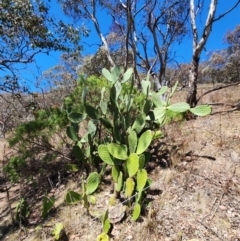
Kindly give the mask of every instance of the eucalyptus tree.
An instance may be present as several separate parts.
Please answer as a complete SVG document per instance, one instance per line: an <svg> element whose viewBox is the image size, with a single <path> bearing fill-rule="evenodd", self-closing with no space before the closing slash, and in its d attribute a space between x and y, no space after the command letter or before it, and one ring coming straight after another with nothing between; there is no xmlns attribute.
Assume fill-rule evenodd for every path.
<svg viewBox="0 0 240 241"><path fill-rule="evenodd" d="M53 18L50 13L50 7L47 3L47 1L35 0L1 0L0 3L0 91L14 92L19 91L26 91L28 90L26 86L21 86L20 81L21 76L24 72L27 65L34 64L35 56L40 53L48 53L52 50L68 51L74 47L79 46L79 29L75 28L69 24L65 24L63 21L59 21Z"/></svg>
<svg viewBox="0 0 240 241"><path fill-rule="evenodd" d="M111 66L117 65L112 55L113 50L121 49L124 57L122 64L125 70L130 66L134 67L135 75L138 79L138 71L142 70L146 72L150 71L156 80L157 88L166 83L165 75L166 67L172 56L171 47L178 41L180 42L182 38L187 32L185 23L187 19L189 7L186 7L188 0L179 1L175 0L154 1L150 0L143 0L139 1L127 0L108 1L100 0L59 0L65 13L73 17L76 21L89 20L93 22L96 32L106 52L108 60ZM116 44L115 49L110 47L109 39L102 31L102 26L107 23L102 16L104 13L112 17L112 21L109 26L110 34L114 34L115 37L118 37L119 44ZM102 15L98 14L102 10Z"/></svg>
<svg viewBox="0 0 240 241"><path fill-rule="evenodd" d="M222 18L229 13L239 5L240 0L235 0L230 9L220 15L216 16L216 11L218 4L219 4L217 0L206 1L202 0L203 1L195 0L190 0L190 12L191 26L193 38L193 52L190 70L189 71L189 89L186 100L192 107L196 106L197 102L197 87L198 73L200 58L202 52L206 44L212 30L213 24L217 21ZM207 17L202 31L200 31L200 27L197 26L197 20L196 22L197 17L203 8L203 3L209 2L209 7Z"/></svg>

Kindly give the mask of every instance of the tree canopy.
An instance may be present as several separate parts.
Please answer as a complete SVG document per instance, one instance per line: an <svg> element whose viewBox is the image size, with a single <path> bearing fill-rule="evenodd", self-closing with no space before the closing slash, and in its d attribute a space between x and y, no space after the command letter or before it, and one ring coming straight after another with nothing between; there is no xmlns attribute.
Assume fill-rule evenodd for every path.
<svg viewBox="0 0 240 241"><path fill-rule="evenodd" d="M27 64L34 62L34 59L37 54L42 52L47 53L52 50L56 51L59 50L67 52L74 47L79 48L79 41L80 39L79 34L80 30L69 24L65 24L63 21L54 19L50 14L50 8L45 1L35 0L37 1L29 0L2 0L0 3L0 69L1 73L0 78L0 90L3 91L13 92L18 91L26 91L25 87L21 87L19 82L20 74L19 70L24 69Z"/></svg>

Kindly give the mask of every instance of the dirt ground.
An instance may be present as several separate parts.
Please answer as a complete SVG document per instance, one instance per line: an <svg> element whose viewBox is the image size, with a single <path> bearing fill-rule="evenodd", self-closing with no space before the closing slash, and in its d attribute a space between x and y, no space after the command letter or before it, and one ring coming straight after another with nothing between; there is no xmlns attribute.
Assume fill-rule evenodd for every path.
<svg viewBox="0 0 240 241"><path fill-rule="evenodd" d="M171 124L165 127L165 138L157 143L154 147L159 154L154 156L148 164L149 175L153 182L150 188L148 197L151 202L139 222L132 221L130 217L125 218L122 222L115 224L111 233L111 241L119 240L142 241L146 240L155 241L198 241L240 241L240 110L232 111L232 105L240 100L240 86L209 94L203 98L202 103L224 103L225 105L213 105L213 113L209 116ZM63 204L63 197L68 189L79 190L81 183L70 181L52 191L58 198L56 205L56 213L49 217L45 222L33 225L22 231L12 229L5 235L4 227L9 224L10 216L9 208L5 192L0 192L1 205L0 210L0 238L5 241L14 240L53 240L51 233L55 223L60 222L64 224L69 241L96 240L102 229L101 221L88 215L82 204L67 206ZM102 210L107 204L113 188L106 184L96 193L97 202L92 210ZM10 190L11 203L18 195L19 186L13 186ZM4 140L0 140L0 154L2 153ZM181 101L182 95L177 101ZM2 172L0 178L4 178Z"/></svg>

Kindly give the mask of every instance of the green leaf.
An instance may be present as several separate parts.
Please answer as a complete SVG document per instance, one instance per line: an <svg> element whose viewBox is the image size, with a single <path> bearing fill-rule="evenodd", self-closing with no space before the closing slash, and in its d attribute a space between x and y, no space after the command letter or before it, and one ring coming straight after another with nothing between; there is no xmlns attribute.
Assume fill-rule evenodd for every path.
<svg viewBox="0 0 240 241"><path fill-rule="evenodd" d="M144 132L141 136L138 142L137 150L136 152L138 155L143 153L149 146L151 144L152 138L152 132L149 130L148 130Z"/></svg>
<svg viewBox="0 0 240 241"><path fill-rule="evenodd" d="M79 193L72 191L68 191L65 197L65 202L68 204L75 204L81 201L82 199L82 195Z"/></svg>
<svg viewBox="0 0 240 241"><path fill-rule="evenodd" d="M122 146L118 144L114 143L111 143L107 145L108 150L111 155L115 158L119 159L120 160L125 160L129 157L128 156L125 150L125 147Z"/></svg>
<svg viewBox="0 0 240 241"><path fill-rule="evenodd" d="M103 76L108 80L112 82L113 80L111 73L105 68L103 68L102 71Z"/></svg>
<svg viewBox="0 0 240 241"><path fill-rule="evenodd" d="M122 83L124 83L129 80L133 73L133 69L131 68L130 68L124 73L123 78L121 82Z"/></svg>
<svg viewBox="0 0 240 241"><path fill-rule="evenodd" d="M98 187L100 182L100 178L98 173L97 172L93 172L88 176L86 186L86 194L89 195L96 191L96 190Z"/></svg>
<svg viewBox="0 0 240 241"><path fill-rule="evenodd" d="M67 126L67 131L66 129L67 135L70 139L71 139L76 142L79 140L78 137L77 132L76 134L75 130L73 126Z"/></svg>
<svg viewBox="0 0 240 241"><path fill-rule="evenodd" d="M142 192L147 182L147 176L148 178L147 171L144 169L142 169L138 171L137 176L137 191Z"/></svg>
<svg viewBox="0 0 240 241"><path fill-rule="evenodd" d="M127 164L126 162L127 169L129 176L129 177L133 177L137 172L139 169L139 156L135 153L131 153L129 156L128 160L127 158Z"/></svg>
<svg viewBox="0 0 240 241"><path fill-rule="evenodd" d="M141 132L145 125L145 122L146 116L143 112L142 114L138 115L136 119L133 124L132 129L136 131L137 133L137 134Z"/></svg>
<svg viewBox="0 0 240 241"><path fill-rule="evenodd" d="M52 233L54 237L54 240L60 240L60 235L64 229L64 227L63 223L57 223L56 222L55 227Z"/></svg>
<svg viewBox="0 0 240 241"><path fill-rule="evenodd" d="M125 193L125 197L128 198L132 196L135 186L135 182L134 182L133 178L129 177L130 178L127 178L126 182Z"/></svg>
<svg viewBox="0 0 240 241"><path fill-rule="evenodd" d="M113 158L110 154L106 145L99 145L98 148L98 153L100 157L103 161L109 165L112 165L113 167L114 163Z"/></svg>
<svg viewBox="0 0 240 241"><path fill-rule="evenodd" d="M79 169L76 164L67 164L67 169L71 172L78 172L79 170Z"/></svg>
<svg viewBox="0 0 240 241"><path fill-rule="evenodd" d="M178 113L185 112L190 109L190 108L189 104L184 102L179 102L181 103L178 103L168 106L167 109Z"/></svg>
<svg viewBox="0 0 240 241"><path fill-rule="evenodd" d="M86 119L87 115L84 113L74 112L72 112L68 114L68 118L71 122L75 123L79 123L84 120Z"/></svg>
<svg viewBox="0 0 240 241"><path fill-rule="evenodd" d="M139 203L136 203L134 207L133 213L132 216L132 220L135 221L138 219L141 213L141 207Z"/></svg>
<svg viewBox="0 0 240 241"><path fill-rule="evenodd" d="M54 197L50 197L44 196L43 202L43 206L42 217L45 218L46 218L49 212L54 205L55 202L55 198Z"/></svg>
<svg viewBox="0 0 240 241"><path fill-rule="evenodd" d="M211 113L211 109L212 110L210 106L208 105L202 105L192 108L190 108L190 111L194 114L198 116L205 116Z"/></svg>
<svg viewBox="0 0 240 241"><path fill-rule="evenodd" d="M129 151L130 153L134 153L136 149L137 145L137 135L135 131L131 129L129 129L128 134L129 132L128 137L128 141Z"/></svg>
<svg viewBox="0 0 240 241"><path fill-rule="evenodd" d="M99 115L98 110L93 107L89 105L86 105L85 108L87 115L91 118L95 120L99 119L100 117L100 113Z"/></svg>

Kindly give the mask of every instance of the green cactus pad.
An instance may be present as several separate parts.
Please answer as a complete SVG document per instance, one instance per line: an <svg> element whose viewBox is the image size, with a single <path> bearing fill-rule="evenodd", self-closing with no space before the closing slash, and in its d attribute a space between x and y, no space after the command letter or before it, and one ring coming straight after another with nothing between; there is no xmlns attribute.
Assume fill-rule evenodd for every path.
<svg viewBox="0 0 240 241"><path fill-rule="evenodd" d="M201 105L194 108L190 108L190 111L194 114L198 116L205 116L211 113L211 109L212 110L210 106L208 105Z"/></svg>
<svg viewBox="0 0 240 241"><path fill-rule="evenodd" d="M154 116L154 120L156 120L160 119L164 117L166 113L166 107L157 107L159 108L155 108L153 111Z"/></svg>
<svg viewBox="0 0 240 241"><path fill-rule="evenodd" d="M144 80L142 81L141 82L142 90L145 95L148 96L149 92L151 88L151 82L148 80Z"/></svg>
<svg viewBox="0 0 240 241"><path fill-rule="evenodd" d="M162 95L165 94L168 89L168 87L166 86L162 86L160 90L158 91L158 95Z"/></svg>
<svg viewBox="0 0 240 241"><path fill-rule="evenodd" d="M178 84L178 80L172 88L171 95L170 93L169 98L171 98L175 92L177 88Z"/></svg>
<svg viewBox="0 0 240 241"><path fill-rule="evenodd" d="M130 153L134 153L136 149L137 145L137 135L135 131L131 129L129 129L128 133L129 133L128 137L128 141L129 151Z"/></svg>
<svg viewBox="0 0 240 241"><path fill-rule="evenodd" d="M143 167L144 169L145 163L145 156L146 155L142 154L140 155L139 156L139 169L140 171Z"/></svg>
<svg viewBox="0 0 240 241"><path fill-rule="evenodd" d="M67 126L67 131L66 129L67 135L70 139L71 139L76 142L78 141L78 136L76 132L75 131L74 127L72 126Z"/></svg>
<svg viewBox="0 0 240 241"><path fill-rule="evenodd" d="M112 129L113 127L112 123L107 119L105 118L101 118L98 120L100 120L104 127L106 127L108 129Z"/></svg>
<svg viewBox="0 0 240 241"><path fill-rule="evenodd" d="M128 157L126 164L128 173L130 177L132 177L136 174L139 169L139 157L136 153L132 153L129 155L129 159Z"/></svg>
<svg viewBox="0 0 240 241"><path fill-rule="evenodd" d="M97 172L93 172L88 176L86 186L86 194L89 195L96 191L96 190L98 187L100 182L100 178L98 173Z"/></svg>
<svg viewBox="0 0 240 241"><path fill-rule="evenodd" d="M113 157L110 154L106 145L99 145L98 148L98 153L100 157L103 161L109 165L114 165Z"/></svg>
<svg viewBox="0 0 240 241"><path fill-rule="evenodd" d="M148 162L151 156L152 155L148 152L145 152L140 155L139 156L139 170L143 169L145 166L146 162Z"/></svg>
<svg viewBox="0 0 240 241"><path fill-rule="evenodd" d="M106 234L107 233L109 232L111 228L111 224L109 219L106 219L103 225L103 230Z"/></svg>
<svg viewBox="0 0 240 241"><path fill-rule="evenodd" d="M125 150L125 147L122 146L118 144L114 143L111 143L107 145L107 148L109 152L113 157L118 159L121 160L125 160L129 157L128 156Z"/></svg>
<svg viewBox="0 0 240 241"><path fill-rule="evenodd" d="M136 131L137 133L137 134L141 132L145 125L145 121L146 117L145 113L141 113L143 114L138 115L136 119L133 124L132 129Z"/></svg>
<svg viewBox="0 0 240 241"><path fill-rule="evenodd" d="M104 115L106 115L107 111L107 102L105 101L101 101L100 103L100 107L103 114Z"/></svg>
<svg viewBox="0 0 240 241"><path fill-rule="evenodd" d="M68 191L65 197L65 202L68 204L75 204L82 200L82 195L76 192L72 191Z"/></svg>
<svg viewBox="0 0 240 241"><path fill-rule="evenodd" d="M63 223L56 223L55 226L54 231L53 229L52 235L54 236L54 240L56 240L56 241L61 239L61 234L64 233L65 233L64 228L64 227Z"/></svg>
<svg viewBox="0 0 240 241"><path fill-rule="evenodd" d="M95 205L96 203L96 197L93 195L88 195L87 198L88 202L91 204Z"/></svg>
<svg viewBox="0 0 240 241"><path fill-rule="evenodd" d="M125 197L128 198L132 196L135 186L135 182L134 182L133 178L129 177L130 178L127 178L126 182L125 193Z"/></svg>
<svg viewBox="0 0 240 241"><path fill-rule="evenodd" d="M103 68L102 71L103 76L108 80L112 82L113 80L111 73L105 68Z"/></svg>
<svg viewBox="0 0 240 241"><path fill-rule="evenodd" d="M83 153L81 148L77 145L73 146L72 152L73 150L73 155L80 161L84 161L85 159L85 155Z"/></svg>
<svg viewBox="0 0 240 241"><path fill-rule="evenodd" d="M123 173L120 171L118 178L118 180L115 186L115 190L118 192L120 192L122 188L123 182Z"/></svg>
<svg viewBox="0 0 240 241"><path fill-rule="evenodd" d="M88 116L93 119L95 120L100 118L100 114L99 114L97 109L96 109L90 105L86 105L85 108L85 110Z"/></svg>
<svg viewBox="0 0 240 241"><path fill-rule="evenodd" d="M141 211L141 207L139 203L136 203L134 207L133 213L132 216L132 220L135 221L140 217Z"/></svg>
<svg viewBox="0 0 240 241"><path fill-rule="evenodd" d="M101 234L97 236L97 241L109 241L110 239L108 235L104 232L102 233Z"/></svg>
<svg viewBox="0 0 240 241"><path fill-rule="evenodd" d="M74 112L72 112L68 114L68 118L71 122L75 123L79 123L84 120L86 119L87 115L84 113Z"/></svg>
<svg viewBox="0 0 240 241"><path fill-rule="evenodd" d="M142 191L144 188L147 182L147 177L148 177L147 173L145 169L142 169L138 171L137 176L137 189L139 192L143 192Z"/></svg>
<svg viewBox="0 0 240 241"><path fill-rule="evenodd" d="M155 130L157 131L152 131L152 140L154 140L158 139L163 136L163 132L160 130Z"/></svg>
<svg viewBox="0 0 240 241"><path fill-rule="evenodd" d="M165 102L164 102L160 99L160 95L158 93L154 92L153 92L152 96L152 100L155 106L158 107L164 107L165 106Z"/></svg>
<svg viewBox="0 0 240 241"><path fill-rule="evenodd" d="M184 102L179 102L181 103L178 103L168 106L167 109L178 113L185 112L190 109L190 108L189 104Z"/></svg>
<svg viewBox="0 0 240 241"><path fill-rule="evenodd" d="M149 130L148 130L144 132L141 136L139 140L136 153L138 154L138 155L143 153L149 146L151 144L152 138L152 132Z"/></svg>
<svg viewBox="0 0 240 241"><path fill-rule="evenodd" d="M104 96L106 89L104 86L101 90L101 102L104 98Z"/></svg>
<svg viewBox="0 0 240 241"><path fill-rule="evenodd" d="M122 88L121 83L118 81L116 81L115 86L116 91L116 95L115 100L117 101L121 92Z"/></svg>
<svg viewBox="0 0 240 241"><path fill-rule="evenodd" d="M147 99L144 104L143 109L144 114L147 115L148 115L148 114L152 107L152 100L148 99Z"/></svg>
<svg viewBox="0 0 240 241"><path fill-rule="evenodd" d="M131 68L130 68L124 73L123 78L121 82L122 83L124 83L129 80L133 73L133 69Z"/></svg>
<svg viewBox="0 0 240 241"><path fill-rule="evenodd" d="M88 133L91 134L93 133L94 135L97 129L96 125L93 123L94 122L90 120L88 123Z"/></svg>
<svg viewBox="0 0 240 241"><path fill-rule="evenodd" d="M120 68L117 66L115 66L111 68L111 74L113 83L114 83L119 79L121 72Z"/></svg>
<svg viewBox="0 0 240 241"><path fill-rule="evenodd" d="M112 173L112 177L115 183L117 183L119 174L119 168L117 166L113 166L111 171Z"/></svg>

